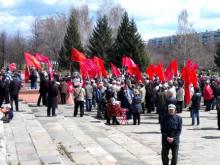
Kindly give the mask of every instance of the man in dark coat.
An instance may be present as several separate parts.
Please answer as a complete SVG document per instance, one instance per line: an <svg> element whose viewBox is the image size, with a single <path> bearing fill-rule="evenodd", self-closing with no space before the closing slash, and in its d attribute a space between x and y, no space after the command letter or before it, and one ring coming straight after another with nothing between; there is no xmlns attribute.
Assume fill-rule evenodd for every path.
<svg viewBox="0 0 220 165"><path fill-rule="evenodd" d="M45 77L43 73L41 73L40 78L40 87L39 92L40 94L38 99L37 106L40 106L41 98L43 102L43 105L47 105L47 98L48 86L48 82Z"/></svg>
<svg viewBox="0 0 220 165"><path fill-rule="evenodd" d="M168 157L169 153L170 148L172 152L172 156L171 165L176 165L177 163L179 146L181 130L182 130L182 119L180 116L176 115L176 106L173 104L169 104L168 107L168 113L167 117L164 118L161 123L162 142L162 151L161 156L162 154L162 159L163 165L168 165L169 163L169 159Z"/></svg>
<svg viewBox="0 0 220 165"><path fill-rule="evenodd" d="M18 101L18 97L21 86L21 82L18 80L16 76L14 76L12 81L11 81L9 85L10 96L10 100L12 111L13 109L13 102L15 102L16 111L19 111Z"/></svg>
<svg viewBox="0 0 220 165"><path fill-rule="evenodd" d="M50 81L48 89L48 105L47 112L47 116L50 116L51 112L51 108L52 110L52 116L56 116L56 113L55 113L57 105L57 104L58 88L54 80Z"/></svg>

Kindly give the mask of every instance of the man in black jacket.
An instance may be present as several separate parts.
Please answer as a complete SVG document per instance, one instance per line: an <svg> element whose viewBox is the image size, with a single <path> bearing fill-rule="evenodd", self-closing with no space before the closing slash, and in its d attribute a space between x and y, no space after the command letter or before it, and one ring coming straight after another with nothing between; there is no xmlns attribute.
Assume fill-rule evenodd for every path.
<svg viewBox="0 0 220 165"><path fill-rule="evenodd" d="M21 87L21 84L19 80L16 80L18 79L14 76L12 81L11 81L9 85L10 97L10 101L12 109L13 111L13 100L15 103L16 111L19 111L18 100L19 91Z"/></svg>
<svg viewBox="0 0 220 165"><path fill-rule="evenodd" d="M51 80L53 81L50 81L48 91L48 103L47 112L47 116L50 116L51 110L52 108L52 116L56 116L55 109L56 111L57 104L58 88L56 85L55 80Z"/></svg>
<svg viewBox="0 0 220 165"><path fill-rule="evenodd" d="M182 127L182 119L180 116L176 115L176 106L173 104L169 104L168 107L168 113L167 117L162 120L161 124L162 142L162 159L163 165L168 165L169 163L169 159L168 157L169 153L170 148L172 152L172 156L171 165L175 165L177 164L179 145L180 140L179 138L181 133Z"/></svg>
<svg viewBox="0 0 220 165"><path fill-rule="evenodd" d="M47 98L48 84L49 83L46 79L43 73L41 73L40 76L40 87L39 92L40 94L38 99L37 106L40 106L41 100L42 98L43 102L43 105L47 105Z"/></svg>

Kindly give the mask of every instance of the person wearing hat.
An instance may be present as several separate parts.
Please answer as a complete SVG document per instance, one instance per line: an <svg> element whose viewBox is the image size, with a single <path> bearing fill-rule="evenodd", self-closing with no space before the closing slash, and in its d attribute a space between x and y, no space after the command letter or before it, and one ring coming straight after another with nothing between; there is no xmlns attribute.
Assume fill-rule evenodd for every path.
<svg viewBox="0 0 220 165"><path fill-rule="evenodd" d="M11 106L12 105L8 104L4 107L0 107L0 113L1 111L3 113L3 117L0 119L3 120L4 124L5 123L11 122L9 121L12 120L13 116L13 109L12 111Z"/></svg>
<svg viewBox="0 0 220 165"><path fill-rule="evenodd" d="M162 151L161 153L163 165L168 165L169 163L169 159L168 157L169 153L170 148L172 152L172 156L171 165L176 165L177 163L179 146L180 140L180 136L182 128L182 119L180 116L176 115L176 106L173 104L169 104L168 107L168 115L162 120L161 124L162 142Z"/></svg>

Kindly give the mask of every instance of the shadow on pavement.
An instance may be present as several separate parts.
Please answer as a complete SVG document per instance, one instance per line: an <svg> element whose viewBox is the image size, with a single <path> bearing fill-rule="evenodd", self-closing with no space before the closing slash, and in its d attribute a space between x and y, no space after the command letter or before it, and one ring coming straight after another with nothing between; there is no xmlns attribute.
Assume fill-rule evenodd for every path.
<svg viewBox="0 0 220 165"><path fill-rule="evenodd" d="M187 129L190 130L208 130L206 131L211 130L218 130L216 128L206 127L204 128L197 128Z"/></svg>
<svg viewBox="0 0 220 165"><path fill-rule="evenodd" d="M155 132L157 131L153 132L133 132L131 133L138 134L161 134L161 132Z"/></svg>
<svg viewBox="0 0 220 165"><path fill-rule="evenodd" d="M202 138L207 139L220 139L220 136L202 136Z"/></svg>

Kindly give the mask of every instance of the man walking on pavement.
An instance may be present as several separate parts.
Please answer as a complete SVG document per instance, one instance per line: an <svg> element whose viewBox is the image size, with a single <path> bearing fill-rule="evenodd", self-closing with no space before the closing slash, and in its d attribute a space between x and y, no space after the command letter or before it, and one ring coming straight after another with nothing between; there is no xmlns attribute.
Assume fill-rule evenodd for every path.
<svg viewBox="0 0 220 165"><path fill-rule="evenodd" d="M168 165L169 163L169 159L168 157L169 153L170 148L172 152L172 156L171 165L176 165L177 163L179 146L181 130L182 130L182 119L180 116L176 115L176 106L173 104L169 104L168 107L168 115L162 121L161 125L162 141L162 151L161 156L162 154L162 159L163 165Z"/></svg>

